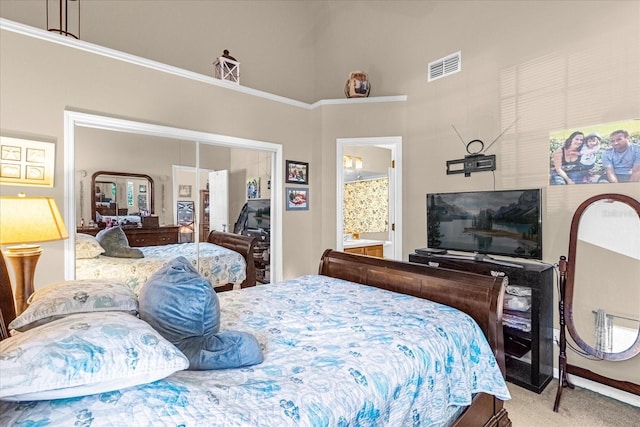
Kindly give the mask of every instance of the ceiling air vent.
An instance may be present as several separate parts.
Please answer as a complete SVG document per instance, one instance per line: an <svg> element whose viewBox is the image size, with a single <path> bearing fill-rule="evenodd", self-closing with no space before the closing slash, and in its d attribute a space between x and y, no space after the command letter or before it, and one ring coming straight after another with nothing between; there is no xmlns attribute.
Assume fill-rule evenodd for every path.
<svg viewBox="0 0 640 427"><path fill-rule="evenodd" d="M445 57L432 62L428 64L428 82L432 81L460 71L461 69L461 53L460 51L453 54Z"/></svg>

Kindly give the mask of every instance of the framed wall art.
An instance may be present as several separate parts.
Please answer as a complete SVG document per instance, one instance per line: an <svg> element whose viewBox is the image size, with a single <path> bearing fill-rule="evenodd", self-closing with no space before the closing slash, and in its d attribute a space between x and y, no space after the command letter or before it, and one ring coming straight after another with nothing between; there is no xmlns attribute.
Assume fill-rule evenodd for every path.
<svg viewBox="0 0 640 427"><path fill-rule="evenodd" d="M250 199L256 199L261 197L260 184L260 178L252 178L247 181L247 198Z"/></svg>
<svg viewBox="0 0 640 427"><path fill-rule="evenodd" d="M0 183L5 184L38 186L53 187L53 181L55 162L55 144L46 142L36 141L0 136Z"/></svg>
<svg viewBox="0 0 640 427"><path fill-rule="evenodd" d="M179 197L183 197L190 198L192 194L192 186L190 185L179 185L178 188L178 193Z"/></svg>
<svg viewBox="0 0 640 427"><path fill-rule="evenodd" d="M177 224L186 224L194 222L195 202L191 201L177 201Z"/></svg>
<svg viewBox="0 0 640 427"><path fill-rule="evenodd" d="M309 210L309 188L299 188L287 187L285 192L285 196L286 210Z"/></svg>
<svg viewBox="0 0 640 427"><path fill-rule="evenodd" d="M287 160L285 169L286 173L286 183L301 184L309 185L309 165L308 163L290 160Z"/></svg>

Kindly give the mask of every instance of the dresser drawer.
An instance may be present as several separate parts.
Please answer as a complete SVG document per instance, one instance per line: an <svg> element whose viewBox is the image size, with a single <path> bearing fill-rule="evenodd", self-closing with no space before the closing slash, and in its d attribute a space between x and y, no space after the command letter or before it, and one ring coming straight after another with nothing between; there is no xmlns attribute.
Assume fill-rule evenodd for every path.
<svg viewBox="0 0 640 427"><path fill-rule="evenodd" d="M178 243L178 226L166 226L164 227L150 228L126 229L125 232L130 246L134 247L149 246L158 246Z"/></svg>

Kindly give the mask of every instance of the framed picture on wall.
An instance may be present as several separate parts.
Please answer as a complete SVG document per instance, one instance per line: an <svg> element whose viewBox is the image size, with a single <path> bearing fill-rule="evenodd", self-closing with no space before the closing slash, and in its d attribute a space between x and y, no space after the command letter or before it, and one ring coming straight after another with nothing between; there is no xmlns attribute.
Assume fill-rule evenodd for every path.
<svg viewBox="0 0 640 427"><path fill-rule="evenodd" d="M5 184L53 187L55 151L55 144L47 142L29 140L0 136L0 183Z"/></svg>
<svg viewBox="0 0 640 427"><path fill-rule="evenodd" d="M287 187L285 192L286 206L286 210L309 210L309 188L299 188Z"/></svg>
<svg viewBox="0 0 640 427"><path fill-rule="evenodd" d="M191 201L177 201L177 224L184 224L193 223L194 219L195 202Z"/></svg>
<svg viewBox="0 0 640 427"><path fill-rule="evenodd" d="M309 179L308 175L309 173L309 165L308 163L290 160L287 160L286 163L285 174L286 172L286 183L301 184L309 184Z"/></svg>
<svg viewBox="0 0 640 427"><path fill-rule="evenodd" d="M190 185L179 185L178 188L178 193L179 197L183 197L190 198L192 194L192 186Z"/></svg>
<svg viewBox="0 0 640 427"><path fill-rule="evenodd" d="M259 198L261 197L260 184L260 178L252 178L247 181L247 198L250 199L254 199Z"/></svg>

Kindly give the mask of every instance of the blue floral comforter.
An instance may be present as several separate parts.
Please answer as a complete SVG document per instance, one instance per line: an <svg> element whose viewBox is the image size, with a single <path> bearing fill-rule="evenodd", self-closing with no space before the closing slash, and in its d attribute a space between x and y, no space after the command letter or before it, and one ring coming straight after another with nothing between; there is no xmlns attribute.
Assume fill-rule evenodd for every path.
<svg viewBox="0 0 640 427"><path fill-rule="evenodd" d="M265 358L263 363L249 368L217 371L180 371L163 380L110 393L53 401L14 403L0 402L0 412L10 425L23 426L79 425L108 426L436 426L447 425L459 407L470 404L473 394L484 391L506 401L510 396L493 354L481 330L469 316L455 309L425 300L317 275L311 275L287 281L219 294L222 311L220 328L254 333L262 345Z"/></svg>
<svg viewBox="0 0 640 427"><path fill-rule="evenodd" d="M246 279L246 262L241 254L230 249L206 242L200 242L197 247L195 243L170 244L157 246L137 247L144 253L144 258L121 258L109 257L101 255L95 258L87 259L76 259L76 279L113 279L121 281L129 285L137 295L152 274L169 261L179 256L183 256L190 260L195 267L199 267L200 273L212 283L214 287L230 283L239 284Z"/></svg>

